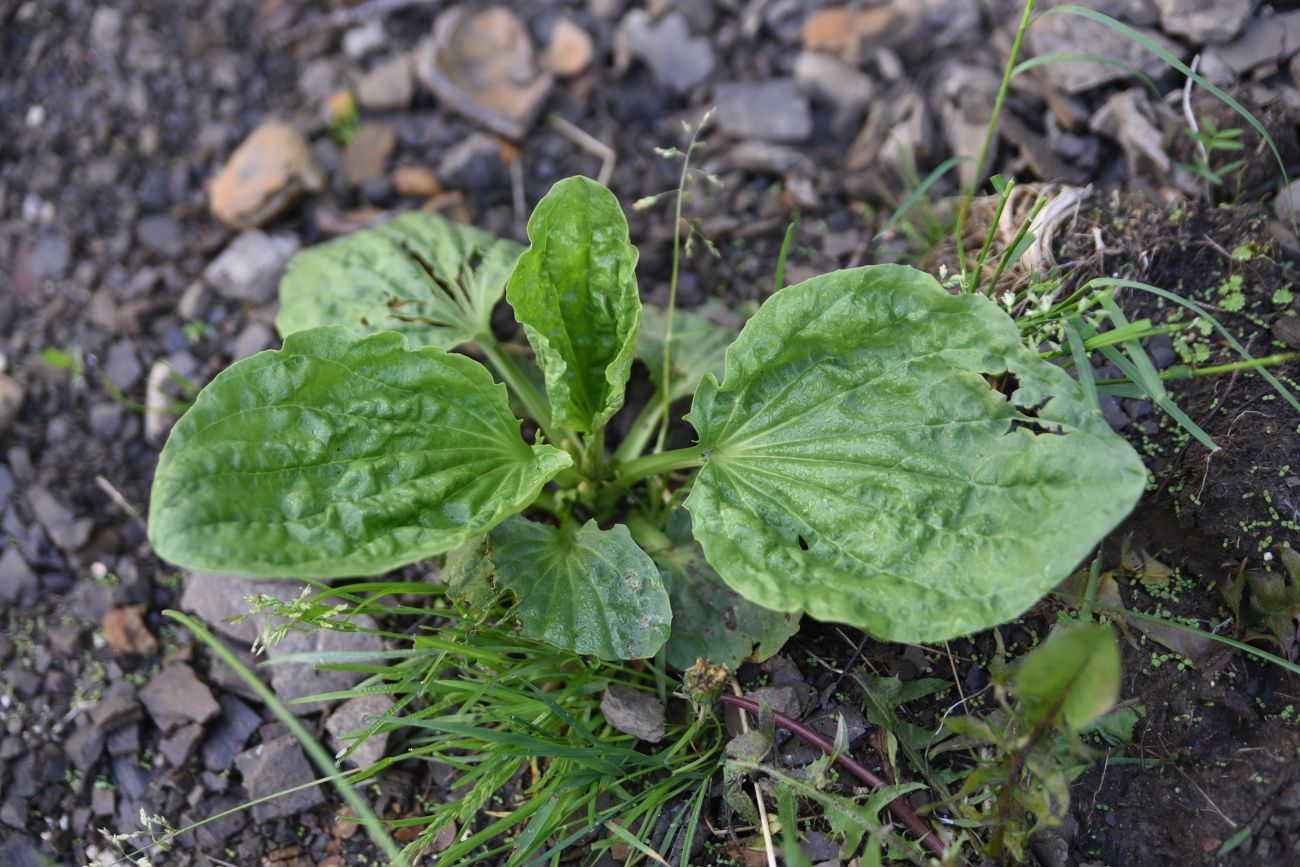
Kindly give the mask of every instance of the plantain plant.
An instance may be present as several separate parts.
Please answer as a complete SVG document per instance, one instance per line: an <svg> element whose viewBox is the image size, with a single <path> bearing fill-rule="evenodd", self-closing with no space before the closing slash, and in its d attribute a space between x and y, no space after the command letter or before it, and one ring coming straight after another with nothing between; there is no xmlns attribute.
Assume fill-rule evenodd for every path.
<svg viewBox="0 0 1300 867"><path fill-rule="evenodd" d="M525 635L610 660L665 655L678 668L701 656L728 665L774 652L796 627L799 613L854 625L881 639L928 643L980 630L1017 616L1055 585L1129 512L1144 488L1145 472L1136 453L1109 428L1087 390L1022 340L1015 321L982 294L949 295L931 276L905 266L877 265L829 273L776 291L734 337L699 314L642 309L635 272L638 255L617 200L604 186L579 176L558 182L528 220L529 248L419 213L302 252L292 261L281 287L283 348L240 361L214 379L174 429L160 457L150 508L150 537L160 556L183 567L244 575L334 578L373 575L444 553L450 590L476 603L511 598L513 621ZM616 445L605 435L644 366L657 389ZM655 435L672 403L690 396L693 436L671 450ZM491 322L503 294L533 351L497 340ZM510 400L536 427L527 441Z"/></svg>

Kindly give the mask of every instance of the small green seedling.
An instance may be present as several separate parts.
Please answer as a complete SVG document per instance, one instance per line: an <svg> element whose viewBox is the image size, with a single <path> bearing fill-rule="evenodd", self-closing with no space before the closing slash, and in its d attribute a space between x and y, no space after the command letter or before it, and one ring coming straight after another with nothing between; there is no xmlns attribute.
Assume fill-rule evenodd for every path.
<svg viewBox="0 0 1300 867"><path fill-rule="evenodd" d="M716 646L775 652L800 610L894 641L931 642L981 630L1016 616L1050 590L1129 512L1144 488L1140 458L1107 424L1081 384L1024 342L1014 320L982 294L950 295L929 275L904 266L883 265L833 272L775 292L734 338L679 312L681 331L641 304L627 222L613 194L580 176L557 183L528 221L529 249L428 214L414 214L298 254L281 285L283 348L239 361L209 384L173 431L161 455L150 506L150 538L162 558L189 568L266 577L374 575L444 553L453 592L485 603L509 593L522 634L606 659L653 657L667 642L674 661L701 652L699 606L746 639ZM649 444L662 412L642 411L613 454L606 449L607 425L621 410L640 353L658 390L649 407L690 396L694 443L666 451ZM503 293L528 339L536 365L492 333L492 314ZM525 441L508 397L538 426L534 442ZM481 353L506 385L498 384L485 366L455 348ZM723 650L709 660L734 665L741 650Z"/></svg>

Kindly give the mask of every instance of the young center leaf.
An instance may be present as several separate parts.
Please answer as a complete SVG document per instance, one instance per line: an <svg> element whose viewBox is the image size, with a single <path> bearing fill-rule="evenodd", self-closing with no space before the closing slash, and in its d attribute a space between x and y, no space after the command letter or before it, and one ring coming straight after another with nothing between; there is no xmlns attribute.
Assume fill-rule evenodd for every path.
<svg viewBox="0 0 1300 867"><path fill-rule="evenodd" d="M1082 623L1058 629L1021 662L1014 679L1014 690L1023 710L1026 727L1032 727L1048 716L1056 718L1073 731L1081 731L1107 711L1118 698L1122 676L1119 645L1111 628L1102 625Z"/></svg>
<svg viewBox="0 0 1300 867"><path fill-rule="evenodd" d="M517 601L512 611L524 636L577 652L611 660L653 657L668 637L672 620L669 598L655 563L632 539L626 526L618 525L603 531L592 521L558 528L516 516L505 521L484 538L458 551L448 558L446 581L453 592L473 606L485 604L484 581L490 582L497 591L509 591Z"/></svg>
<svg viewBox="0 0 1300 867"><path fill-rule="evenodd" d="M572 462L567 454L549 446L527 446L507 405L506 392L478 362L431 347L411 352L402 336L388 332L362 338L339 326L290 334L282 350L264 352L235 364L213 380L174 428L160 456L151 496L148 536L161 557L184 567L265 577L296 576L337 577L372 575L457 547L529 505L547 481Z"/></svg>
<svg viewBox="0 0 1300 867"><path fill-rule="evenodd" d="M529 247L521 256L507 284L506 295L533 348L544 375L555 426L585 432L600 430L622 405L637 338L641 307L634 271L639 254L629 240L627 222L613 193L593 180L573 176L557 183L537 206L528 222Z"/></svg>
<svg viewBox="0 0 1300 867"><path fill-rule="evenodd" d="M726 581L747 598L766 606L853 624L884 640L931 642L984 629L1020 614L1066 575L1132 508L1144 488L1145 472L1139 457L1088 404L1080 384L1022 344L1014 321L982 295L949 296L930 276L904 266L885 265L834 272L782 290L765 303L727 352L724 381L707 375L696 394L690 419L707 457L686 503L705 554Z"/></svg>
<svg viewBox="0 0 1300 867"><path fill-rule="evenodd" d="M303 250L291 259L280 285L281 308L275 323L282 336L323 325L343 325L362 335L386 330L404 333L414 348L427 345L450 349L490 330L490 317L522 248L512 241L504 240L473 227L453 223L436 214L408 213L390 222Z"/></svg>

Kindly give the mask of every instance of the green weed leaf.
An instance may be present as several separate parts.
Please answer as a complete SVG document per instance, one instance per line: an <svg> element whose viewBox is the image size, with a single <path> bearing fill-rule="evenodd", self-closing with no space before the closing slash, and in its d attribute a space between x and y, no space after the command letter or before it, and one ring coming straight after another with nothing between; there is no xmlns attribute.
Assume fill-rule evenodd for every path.
<svg viewBox="0 0 1300 867"><path fill-rule="evenodd" d="M760 662L775 654L798 629L800 613L772 611L745 600L723 582L690 534L690 514L679 508L670 516L667 533L673 543L670 547L650 552L660 570L671 600L673 615L672 631L666 646L666 662L685 672L699 659L736 669L747 660Z"/></svg>
<svg viewBox="0 0 1300 867"><path fill-rule="evenodd" d="M705 554L726 582L751 601L780 610L802 609L819 619L851 623L884 640L930 642L970 633L1013 618L1051 589L1128 513L1144 489L1145 469L1130 445L1113 433L1075 380L1022 344L1015 323L985 296L948 294L929 276L908 267L888 265L834 272L782 290L767 301L727 351L724 381L705 375L689 413L707 457L686 503Z"/></svg>
<svg viewBox="0 0 1300 867"><path fill-rule="evenodd" d="M466 570L469 578L490 576L498 591L507 590L517 599L512 614L519 621L521 634L566 649L606 659L638 659L653 656L668 638L672 617L669 598L654 562L633 540L623 524L602 531L593 521L560 529L515 516L494 529L480 545L480 553L459 551L450 561L449 585L464 597L483 599L457 571Z"/></svg>
<svg viewBox="0 0 1300 867"><path fill-rule="evenodd" d="M634 272L639 252L629 241L627 222L615 196L602 185L581 176L559 181L535 209L527 225L531 245L521 257L507 284L506 294L542 368L556 426L587 432L601 429L622 405L636 342L641 308Z"/></svg>
<svg viewBox="0 0 1300 867"><path fill-rule="evenodd" d="M518 244L429 213L408 213L386 224L312 247L292 257L280 285L281 308L275 323L282 336L318 326L343 325L362 335L387 330L404 333L413 347L432 346L450 349L490 330L490 317L522 248Z"/></svg>
<svg viewBox="0 0 1300 867"><path fill-rule="evenodd" d="M339 326L293 333L280 351L264 352L234 364L207 386L173 431L161 455L152 490L148 535L160 557L187 568L269 577L288 576L342 577L377 574L458 546L526 507L549 479L572 462L568 455L550 446L527 446L508 408L505 391L478 362L434 348L409 351L402 336L386 332L362 338Z"/></svg>
<svg viewBox="0 0 1300 867"><path fill-rule="evenodd" d="M1117 640L1109 627L1095 624L1077 624L1054 631L1045 642L1022 660L1013 681L1014 691L1020 703L1026 728L1031 728L1049 715L1054 715L1073 731L1079 732L1107 711L1118 698L1121 676L1120 652Z"/></svg>

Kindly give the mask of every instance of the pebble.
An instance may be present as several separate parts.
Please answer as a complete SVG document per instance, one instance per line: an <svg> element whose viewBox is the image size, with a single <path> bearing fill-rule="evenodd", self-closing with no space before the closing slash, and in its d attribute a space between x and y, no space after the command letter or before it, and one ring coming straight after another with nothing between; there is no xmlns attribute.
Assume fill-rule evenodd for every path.
<svg viewBox="0 0 1300 867"><path fill-rule="evenodd" d="M26 561L16 545L11 544L0 556L0 600L21 609L34 602L39 588L38 578Z"/></svg>
<svg viewBox="0 0 1300 867"><path fill-rule="evenodd" d="M861 115L875 95L872 79L855 67L829 55L811 51L802 51L796 59L794 67L794 79L804 91L835 106L838 112L844 115Z"/></svg>
<svg viewBox="0 0 1300 867"><path fill-rule="evenodd" d="M1140 45L1101 23L1068 15L1060 14L1045 17L1028 30L1026 42L1035 56L1078 53L1080 45L1085 45L1089 54L1111 59L1140 71L1151 78L1159 78L1169 70L1163 60ZM1132 75L1123 68L1096 62L1071 60L1050 63L1041 68L1051 85L1068 94L1079 94L1111 82L1129 79ZM1133 28L1140 34L1176 57L1185 58L1186 50L1157 31L1141 28Z"/></svg>
<svg viewBox="0 0 1300 867"><path fill-rule="evenodd" d="M676 10L655 21L645 9L633 9L623 19L616 34L616 51L620 56L617 65L622 69L633 59L639 60L647 66L660 84L679 94L684 94L709 79L715 68L714 49L708 37L692 36L685 16Z"/></svg>
<svg viewBox="0 0 1300 867"><path fill-rule="evenodd" d="M39 280L60 278L65 274L71 259L71 248L67 238L57 233L45 233L38 238L32 251L28 264L28 271L33 278Z"/></svg>
<svg viewBox="0 0 1300 867"><path fill-rule="evenodd" d="M263 225L286 210L307 194L321 191L326 179L305 138L294 127L279 121L267 121L257 128L235 151L213 180L210 190L210 208L216 218L233 227L249 228Z"/></svg>
<svg viewBox="0 0 1300 867"><path fill-rule="evenodd" d="M206 312L211 300L211 291L205 282L197 280L189 285L180 297L176 308L177 314L183 321L192 321L201 320Z"/></svg>
<svg viewBox="0 0 1300 867"><path fill-rule="evenodd" d="M143 711L138 700L136 688L130 683L124 680L111 682L103 692L99 701L90 710L91 721L104 732L114 732L141 718ZM114 748L110 737L110 751L115 755L120 755Z"/></svg>
<svg viewBox="0 0 1300 867"><path fill-rule="evenodd" d="M144 421L143 428L145 441L154 447L162 445L177 417L172 411L173 401L167 390L175 388L170 365L164 360L157 360L151 366L146 380Z"/></svg>
<svg viewBox="0 0 1300 867"><path fill-rule="evenodd" d="M232 362L246 358L273 346L276 341L276 335L267 325L259 321L252 321L242 329L240 333L235 339L231 358Z"/></svg>
<svg viewBox="0 0 1300 867"><path fill-rule="evenodd" d="M292 702L308 696L345 690L357 684L366 675L353 671L320 669L308 662L287 662L271 666L271 686L279 698L289 704L295 714L303 715L319 712L327 703L322 701L297 703ZM346 652L363 654L380 652L383 648L382 638L374 634L361 631L349 632L324 629L312 634L295 630L268 649L267 656L273 659L296 653ZM360 629L374 629L378 625L366 615L358 615L352 622Z"/></svg>
<svg viewBox="0 0 1300 867"><path fill-rule="evenodd" d="M97 6L91 17L90 32L90 40L93 47L104 54L111 56L115 55L120 48L123 17L121 12L109 6Z"/></svg>
<svg viewBox="0 0 1300 867"><path fill-rule="evenodd" d="M501 142L491 136L480 132L475 132L453 146L440 159L437 169L437 179L443 187L482 194L486 192L508 187L509 183L508 171L502 158Z"/></svg>
<svg viewBox="0 0 1300 867"><path fill-rule="evenodd" d="M571 77L579 74L590 66L594 55L594 44L591 36L581 27L566 17L561 17L554 23L548 38L547 46L540 60L541 67L560 77Z"/></svg>
<svg viewBox="0 0 1300 867"><path fill-rule="evenodd" d="M279 279L289 258L299 249L301 243L296 235L281 233L269 235L258 229L247 229L239 234L219 256L210 263L203 273L204 279L223 297L256 305L266 304L274 297Z"/></svg>
<svg viewBox="0 0 1300 867"><path fill-rule="evenodd" d="M369 727L376 719L389 713L395 703L388 695L360 695L343 703L326 719L325 728L330 733L332 745L338 755L352 744L352 740L344 740L343 736ZM378 762L386 753L389 736L387 731L379 731L369 736L351 753L348 761L355 767L363 768Z"/></svg>
<svg viewBox="0 0 1300 867"><path fill-rule="evenodd" d="M343 157L343 169L348 184L357 188L366 181L383 173L386 160L397 145L397 132L390 126L379 124L363 124L357 130L352 140L346 147Z"/></svg>
<svg viewBox="0 0 1300 867"><path fill-rule="evenodd" d="M665 713L663 705L653 694L620 686L608 686L601 702L601 711L608 723L617 730L634 736L649 743L658 743L663 739L665 732Z"/></svg>
<svg viewBox="0 0 1300 867"><path fill-rule="evenodd" d="M105 737L103 731L91 724L83 724L78 726L68 738L64 741L63 748L69 759L75 767L84 772L88 771L96 764L103 753L105 744Z"/></svg>
<svg viewBox="0 0 1300 867"><path fill-rule="evenodd" d="M158 727L166 732L189 722L203 723L220 714L220 708L207 685L202 682L187 663L176 663L165 667L139 692L139 698Z"/></svg>
<svg viewBox="0 0 1300 867"><path fill-rule="evenodd" d="M413 58L409 53L402 53L381 62L357 79L354 90L360 108L370 111L399 111L408 108L414 99L415 91L414 65Z"/></svg>
<svg viewBox="0 0 1300 867"><path fill-rule="evenodd" d="M179 604L182 609L194 614L213 629L247 646L253 643L267 617L262 614L249 616L250 606L246 600L251 596L265 594L286 601L296 599L308 585L295 581L271 581L250 579L245 577L200 571L187 571ZM231 623L237 617L245 618Z"/></svg>
<svg viewBox="0 0 1300 867"><path fill-rule="evenodd" d="M93 519L87 517L77 518L74 512L59 501L43 486L36 486L28 489L27 498L34 517L44 528L56 545L68 552L75 551L86 544L93 529Z"/></svg>
<svg viewBox="0 0 1300 867"><path fill-rule="evenodd" d="M178 258L185 251L185 243L181 226L175 218L165 214L153 214L141 218L136 225L136 238L142 245L168 259Z"/></svg>
<svg viewBox="0 0 1300 867"><path fill-rule="evenodd" d="M789 143L804 142L812 133L812 120L810 106L794 80L782 78L755 82L722 83L714 87L714 99L717 106L717 121L719 129L733 138L762 140Z"/></svg>
<svg viewBox="0 0 1300 867"><path fill-rule="evenodd" d="M388 37L381 19L377 17L371 17L363 23L346 31L343 36L342 43L344 53L353 60L361 60L370 54L379 50L387 44Z"/></svg>
<svg viewBox="0 0 1300 867"><path fill-rule="evenodd" d="M14 379L0 372L0 433L5 433L17 418L25 401L25 392L22 386Z"/></svg>
<svg viewBox="0 0 1300 867"><path fill-rule="evenodd" d="M160 742L159 750L168 761L175 767L179 767L185 764L195 752L204 735L204 727L198 723L191 723L181 727Z"/></svg>
<svg viewBox="0 0 1300 867"><path fill-rule="evenodd" d="M545 102L553 83L552 75L537 68L531 37L526 26L508 9L498 6L472 12L469 6L454 6L440 14L429 37L422 40L417 50L416 71L422 83L435 94L442 106L466 117L478 125L513 140L524 138Z"/></svg>
<svg viewBox="0 0 1300 867"><path fill-rule="evenodd" d="M1268 63L1285 61L1300 50L1300 10L1254 19L1238 39L1220 48L1217 53L1220 60L1239 76Z"/></svg>
<svg viewBox="0 0 1300 867"><path fill-rule="evenodd" d="M232 766L236 755L242 750L252 734L261 725L261 719L257 712L235 696L224 694L220 698L221 714L202 746L202 754L205 767L212 772L224 771Z"/></svg>
<svg viewBox="0 0 1300 867"><path fill-rule="evenodd" d="M422 166L401 166L394 171L392 178L395 191L402 196L418 198L429 198L439 194L443 190L432 170Z"/></svg>
<svg viewBox="0 0 1300 867"><path fill-rule="evenodd" d="M234 762L241 775L248 799L255 800L312 781L317 776L293 735L283 735L239 754ZM252 806L252 816L258 823L295 815L323 803L324 797L320 786L312 786L286 793Z"/></svg>
<svg viewBox="0 0 1300 867"><path fill-rule="evenodd" d="M1159 12L1162 29L1171 35L1184 37L1197 44L1226 42L1236 36L1253 13L1258 0L1155 0Z"/></svg>
<svg viewBox="0 0 1300 867"><path fill-rule="evenodd" d="M124 391L135 385L140 379L144 371L132 342L124 339L115 342L110 348L106 357L103 372L108 381L119 390Z"/></svg>

